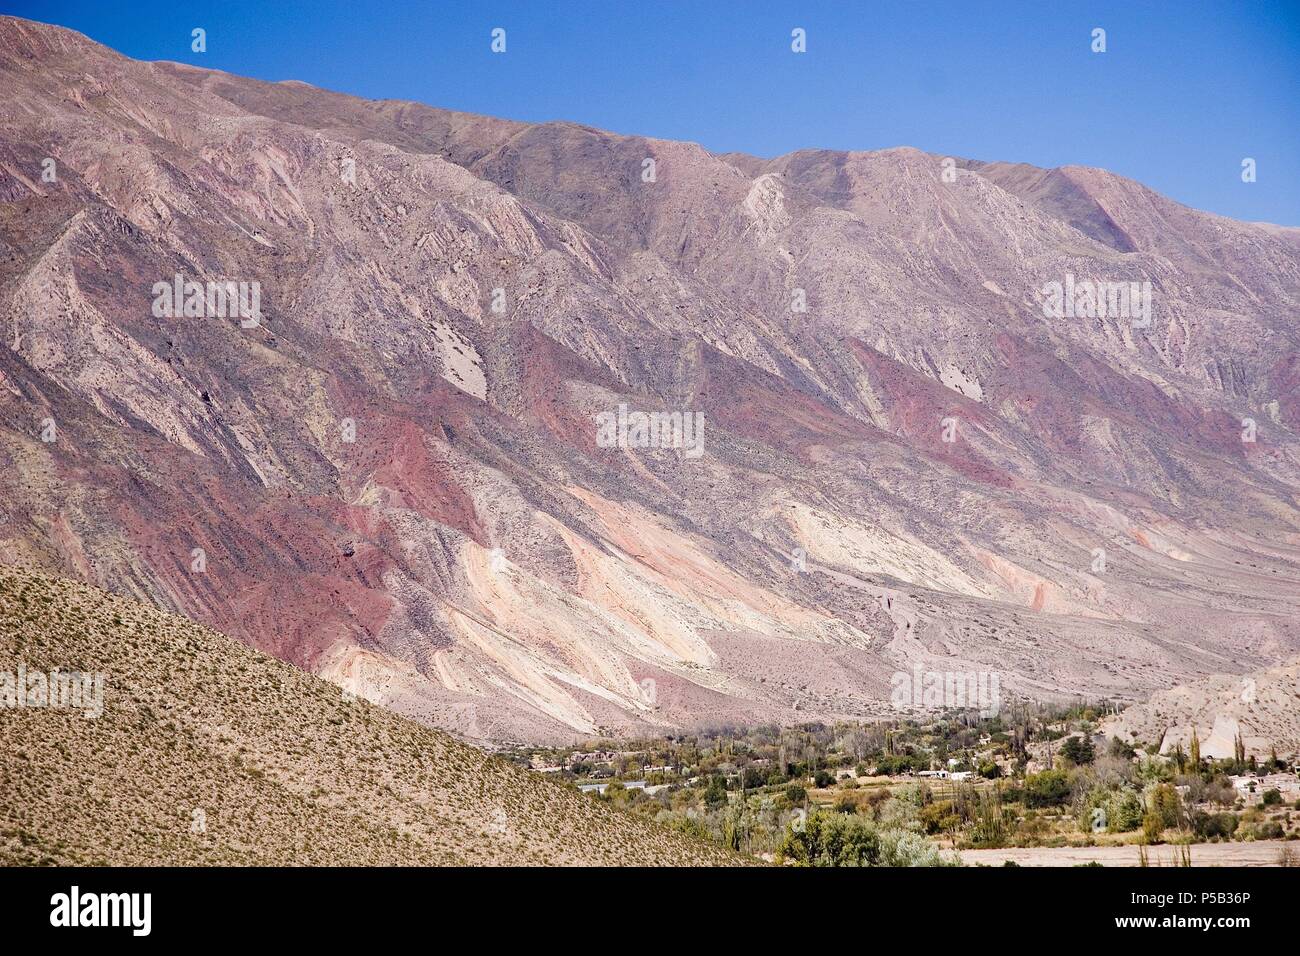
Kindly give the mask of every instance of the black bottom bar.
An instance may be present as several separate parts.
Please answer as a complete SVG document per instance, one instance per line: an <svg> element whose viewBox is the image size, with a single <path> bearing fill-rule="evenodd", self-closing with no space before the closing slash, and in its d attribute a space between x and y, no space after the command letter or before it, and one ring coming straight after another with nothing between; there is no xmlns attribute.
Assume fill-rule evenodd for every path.
<svg viewBox="0 0 1300 956"><path fill-rule="evenodd" d="M510 939L537 945L575 946L649 939L679 940L689 930L758 934L766 946L788 932L792 941L847 931L861 942L892 937L939 940L1019 939L1036 930L1066 932L1071 939L1134 936L1160 939L1195 933L1226 943L1245 933L1292 936L1295 928L1296 873L1285 869L975 869L826 871L767 868L747 870L508 870L66 869L0 870L0 912L6 945L39 938L115 939L128 945L150 941L219 943L223 942L375 944L412 937L445 946L468 934L495 945ZM117 926L70 925L94 920Z"/></svg>

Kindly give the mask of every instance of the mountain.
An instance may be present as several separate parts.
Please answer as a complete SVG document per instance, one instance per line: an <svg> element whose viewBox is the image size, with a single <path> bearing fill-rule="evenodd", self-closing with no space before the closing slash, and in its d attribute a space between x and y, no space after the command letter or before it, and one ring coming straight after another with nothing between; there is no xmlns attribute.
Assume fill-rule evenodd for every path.
<svg viewBox="0 0 1300 956"><path fill-rule="evenodd" d="M1033 167L935 156L907 148L867 152L802 151L768 160L558 122L530 125L124 57L67 30L6 17L0 36L0 561L50 569L192 618L415 719L478 741L542 741L712 725L889 714L891 674L912 669L998 674L1003 696L1137 700L1177 683L1270 666L1300 651L1300 350L1300 231L1195 212L1103 169ZM191 295L202 315L166 312L178 281L244 283L248 317ZM682 448L620 426L648 412L680 416ZM1121 283L1099 316L1074 291L1097 282ZM1052 282L1079 309L1051 310Z"/></svg>
<svg viewBox="0 0 1300 956"><path fill-rule="evenodd" d="M78 583L0 565L0 681L22 667L30 703L38 674L81 680L77 707L24 706L0 711L0 864L103 865L737 865L741 858L638 819L361 699L348 699L338 688L191 621Z"/></svg>

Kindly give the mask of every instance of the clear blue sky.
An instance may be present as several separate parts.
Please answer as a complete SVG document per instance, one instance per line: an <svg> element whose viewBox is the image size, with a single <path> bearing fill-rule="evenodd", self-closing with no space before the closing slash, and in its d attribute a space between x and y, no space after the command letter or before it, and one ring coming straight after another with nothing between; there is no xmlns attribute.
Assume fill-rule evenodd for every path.
<svg viewBox="0 0 1300 956"><path fill-rule="evenodd" d="M530 121L566 119L621 132L696 141L711 149L771 156L801 148L871 149L906 144L944 155L1056 165L1093 164L1127 175L1189 205L1242 219L1300 225L1300 2L1125 1L1112 3L847 0L840 2L644 2L327 0L296 2L141 0L133 3L2 0L4 12L71 27L134 58L175 60L270 80L293 79L366 97L412 99L432 105ZM807 29L808 53L791 53L790 31ZM190 30L206 28L208 51L191 53ZM1092 28L1107 30L1107 53L1090 52ZM507 53L490 52L490 31L506 29ZM1257 160L1257 182L1241 182L1242 158Z"/></svg>

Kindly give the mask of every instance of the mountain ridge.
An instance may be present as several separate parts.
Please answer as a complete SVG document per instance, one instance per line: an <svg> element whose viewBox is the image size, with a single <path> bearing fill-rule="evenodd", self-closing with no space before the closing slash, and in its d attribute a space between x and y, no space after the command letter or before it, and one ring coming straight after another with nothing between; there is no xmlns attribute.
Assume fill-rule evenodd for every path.
<svg viewBox="0 0 1300 956"><path fill-rule="evenodd" d="M188 615L427 723L494 739L568 739L605 730L627 735L706 723L886 715L889 673L921 663L942 671L998 670L1008 693L1045 697L1092 694L1130 700L1182 681L1269 665L1300 649L1300 454L1296 311L1300 303L1300 247L1290 234L1195 212L1113 174L954 160L949 183L942 158L909 148L850 153L806 149L767 161L571 124L525 124L125 58L46 28L0 19L0 169L0 301L9 348L0 351L0 442L7 504L0 512L0 559L52 567ZM261 324L152 318L150 287L175 275L260 282ZM1155 317L1145 329L1126 318L1046 319L1039 289L1068 276L1152 284ZM619 407L704 415L705 452L599 447L593 418ZM40 182L45 156L58 162L58 184ZM61 437L38 440L47 418Z"/></svg>

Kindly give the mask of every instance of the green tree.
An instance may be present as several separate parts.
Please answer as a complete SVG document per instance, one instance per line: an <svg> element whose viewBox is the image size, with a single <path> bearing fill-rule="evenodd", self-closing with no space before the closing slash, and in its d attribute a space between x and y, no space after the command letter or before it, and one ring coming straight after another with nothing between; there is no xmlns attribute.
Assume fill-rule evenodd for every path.
<svg viewBox="0 0 1300 956"><path fill-rule="evenodd" d="M1090 739L1080 736L1071 736L1064 741L1061 748L1061 755L1071 763L1076 766L1091 764L1095 758L1094 747Z"/></svg>
<svg viewBox="0 0 1300 956"><path fill-rule="evenodd" d="M1036 774L1031 774L1025 778L1024 795L1026 807L1037 808L1063 805L1071 795L1068 774L1062 770L1046 770Z"/></svg>
<svg viewBox="0 0 1300 956"><path fill-rule="evenodd" d="M1130 790L1125 790L1113 799L1108 810L1108 829L1112 832L1128 832L1136 829L1142 824L1143 810L1141 801L1137 794Z"/></svg>
<svg viewBox="0 0 1300 956"><path fill-rule="evenodd" d="M879 839L874 827L862 818L816 811L802 821L802 827L793 822L788 826L777 852L777 859L781 862L788 860L804 866L874 866L879 860Z"/></svg>
<svg viewBox="0 0 1300 956"><path fill-rule="evenodd" d="M1160 784L1151 792L1150 810L1160 818L1162 828L1171 828L1179 826L1181 822L1181 803L1177 790L1169 784Z"/></svg>

